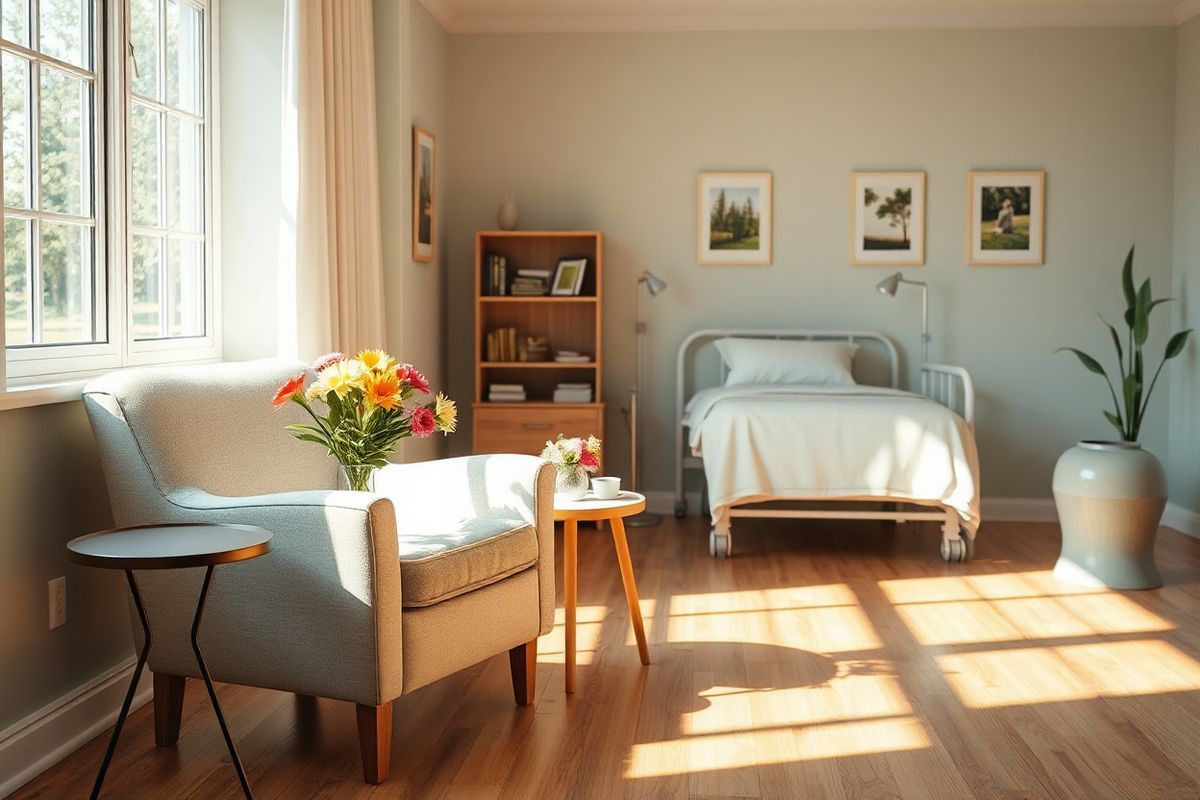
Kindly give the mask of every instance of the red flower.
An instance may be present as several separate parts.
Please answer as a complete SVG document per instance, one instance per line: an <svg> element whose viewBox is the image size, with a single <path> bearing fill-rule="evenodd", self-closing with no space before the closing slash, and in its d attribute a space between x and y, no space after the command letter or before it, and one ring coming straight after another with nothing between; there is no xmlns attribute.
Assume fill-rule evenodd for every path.
<svg viewBox="0 0 1200 800"><path fill-rule="evenodd" d="M412 387L416 390L426 394L431 394L431 388L429 383L425 376L418 370L410 364L403 364L397 371L398 376L403 380L407 380Z"/></svg>
<svg viewBox="0 0 1200 800"><path fill-rule="evenodd" d="M277 392L272 402L274 409L277 409L283 406L299 393L305 383L306 377L305 373L299 373L284 384Z"/></svg>
<svg viewBox="0 0 1200 800"><path fill-rule="evenodd" d="M583 448L579 457L579 463L586 471L596 471L599 467L599 463L595 454L586 448Z"/></svg>
<svg viewBox="0 0 1200 800"><path fill-rule="evenodd" d="M411 412L409 418L410 427L414 436L420 438L426 438L434 433L436 429L436 423L435 416L432 410L423 406L417 406Z"/></svg>

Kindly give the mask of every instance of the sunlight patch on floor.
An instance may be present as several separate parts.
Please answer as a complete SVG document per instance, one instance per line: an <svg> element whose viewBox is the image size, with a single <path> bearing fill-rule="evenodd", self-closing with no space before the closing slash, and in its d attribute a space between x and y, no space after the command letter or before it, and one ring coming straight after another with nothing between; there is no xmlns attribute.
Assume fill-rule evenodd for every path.
<svg viewBox="0 0 1200 800"><path fill-rule="evenodd" d="M591 665L599 641L603 625L608 615L614 612L607 606L601 605L577 606L576 617L576 665ZM565 664L565 611L561 608L556 608L554 627L549 633L539 638L538 647L538 661L544 663ZM624 612L623 608L618 610Z"/></svg>
<svg viewBox="0 0 1200 800"><path fill-rule="evenodd" d="M878 585L891 603L897 604L930 603L984 599L988 600L1051 597L1105 593L1106 589L1068 585L1055 579L1050 571L1038 570L985 575L898 579L880 581Z"/></svg>
<svg viewBox="0 0 1200 800"><path fill-rule="evenodd" d="M935 659L961 703L972 708L983 708L1085 700L1106 696L1126 696L1200 690L1200 664L1167 642L1155 640L1139 640L940 655Z"/></svg>

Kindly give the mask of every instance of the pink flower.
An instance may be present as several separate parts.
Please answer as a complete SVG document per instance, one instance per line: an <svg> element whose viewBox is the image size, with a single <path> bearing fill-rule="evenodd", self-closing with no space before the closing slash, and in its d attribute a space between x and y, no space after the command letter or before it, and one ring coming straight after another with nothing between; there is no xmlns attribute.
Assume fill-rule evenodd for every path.
<svg viewBox="0 0 1200 800"><path fill-rule="evenodd" d="M410 364L404 364L397 370L397 374L402 380L406 379L413 388L418 391L427 394L431 394L431 387L426 377L418 370Z"/></svg>
<svg viewBox="0 0 1200 800"><path fill-rule="evenodd" d="M436 421L435 416L432 410L423 406L417 406L410 412L409 419L410 427L414 436L418 438L425 438L433 434L436 429Z"/></svg>
<svg viewBox="0 0 1200 800"><path fill-rule="evenodd" d="M599 466L598 460L593 452L585 448L582 451L579 457L579 464L586 470L590 472L597 470Z"/></svg>
<svg viewBox="0 0 1200 800"><path fill-rule="evenodd" d="M318 373L330 366L343 360L345 356L339 352L331 352L317 359L311 366L311 370Z"/></svg>

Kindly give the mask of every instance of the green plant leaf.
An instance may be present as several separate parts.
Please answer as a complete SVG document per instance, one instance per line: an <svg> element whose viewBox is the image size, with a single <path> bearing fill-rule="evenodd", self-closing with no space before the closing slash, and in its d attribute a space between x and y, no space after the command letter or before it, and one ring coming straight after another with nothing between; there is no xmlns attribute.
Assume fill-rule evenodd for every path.
<svg viewBox="0 0 1200 800"><path fill-rule="evenodd" d="M1108 411L1104 410L1103 412L1105 417L1123 436L1125 431L1124 430L1123 422L1119 416Z"/></svg>
<svg viewBox="0 0 1200 800"><path fill-rule="evenodd" d="M1152 302L1150 280L1148 277L1138 291L1135 309L1133 331L1134 342L1139 348L1144 345L1149 336L1149 312Z"/></svg>
<svg viewBox="0 0 1200 800"><path fill-rule="evenodd" d="M1164 361L1172 359L1181 354L1185 348L1193 329L1189 329L1177 333L1171 337L1166 346L1164 357Z"/></svg>
<svg viewBox="0 0 1200 800"><path fill-rule="evenodd" d="M1080 350L1070 347L1062 347L1055 351L1056 353L1066 351L1074 353L1085 368L1094 373L1107 378L1106 372L1103 366L1094 358Z"/></svg>
<svg viewBox="0 0 1200 800"><path fill-rule="evenodd" d="M1136 425L1136 411L1137 407L1135 400L1141 389L1141 382L1136 374L1130 374L1125 379L1122 385L1124 398L1128 419L1131 425Z"/></svg>
<svg viewBox="0 0 1200 800"><path fill-rule="evenodd" d="M1123 376L1124 372L1123 361L1124 363L1124 351L1120 341L1120 338L1114 326L1106 321L1103 315L1098 315L1105 326L1109 329L1114 346L1118 356L1118 364Z"/></svg>
<svg viewBox="0 0 1200 800"><path fill-rule="evenodd" d="M1136 303L1136 298L1132 271L1134 258L1135 245L1131 245L1124 262L1122 273L1122 287L1127 306L1126 321L1131 324L1131 320L1132 310Z"/></svg>

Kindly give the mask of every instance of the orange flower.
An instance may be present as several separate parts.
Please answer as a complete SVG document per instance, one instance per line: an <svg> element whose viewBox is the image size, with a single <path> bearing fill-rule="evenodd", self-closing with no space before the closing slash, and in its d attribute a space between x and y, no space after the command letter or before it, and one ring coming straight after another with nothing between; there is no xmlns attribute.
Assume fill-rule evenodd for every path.
<svg viewBox="0 0 1200 800"><path fill-rule="evenodd" d="M399 407L401 402L401 384L395 373L390 371L377 375L373 374L368 378L365 393L366 401L380 408L387 410L393 410Z"/></svg>
<svg viewBox="0 0 1200 800"><path fill-rule="evenodd" d="M291 400L302 389L306 379L305 373L299 373L284 384L277 392L272 402L274 409L278 409Z"/></svg>

